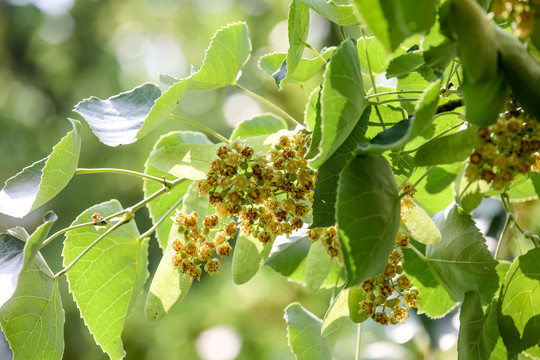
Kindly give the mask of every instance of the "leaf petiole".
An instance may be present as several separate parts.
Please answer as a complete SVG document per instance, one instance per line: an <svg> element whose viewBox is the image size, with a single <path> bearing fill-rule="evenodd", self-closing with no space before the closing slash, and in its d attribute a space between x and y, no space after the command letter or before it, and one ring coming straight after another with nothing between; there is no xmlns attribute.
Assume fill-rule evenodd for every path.
<svg viewBox="0 0 540 360"><path fill-rule="evenodd" d="M75 174L84 174L107 173L112 173L129 175L148 179L169 186L171 185L171 181L166 180L146 174L130 170L113 168L95 168L91 169L85 168L79 168L75 170Z"/></svg>
<svg viewBox="0 0 540 360"><path fill-rule="evenodd" d="M422 100L419 98L396 98L394 99L389 99L377 101L366 101L366 106L375 105L379 105L387 103L395 102L410 101L415 101Z"/></svg>
<svg viewBox="0 0 540 360"><path fill-rule="evenodd" d="M312 52L326 64L327 62L327 60L323 58L317 50L313 48L310 44L306 43L304 43L305 47L312 51Z"/></svg>
<svg viewBox="0 0 540 360"><path fill-rule="evenodd" d="M187 123L200 129L210 134L218 139L223 142L227 143L230 141L222 135L211 129L201 124L191 120L187 119L171 114L170 113L169 118Z"/></svg>
<svg viewBox="0 0 540 360"><path fill-rule="evenodd" d="M365 96L364 98L365 100L376 97L381 96L391 95L408 94L421 94L424 92L421 90L400 90L396 91L391 91L379 93L371 94Z"/></svg>

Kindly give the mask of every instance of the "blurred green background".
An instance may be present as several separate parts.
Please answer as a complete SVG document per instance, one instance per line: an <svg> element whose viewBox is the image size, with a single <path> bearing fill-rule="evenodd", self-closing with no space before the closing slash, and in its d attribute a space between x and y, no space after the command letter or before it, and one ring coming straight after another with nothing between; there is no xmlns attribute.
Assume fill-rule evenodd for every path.
<svg viewBox="0 0 540 360"><path fill-rule="evenodd" d="M300 87L288 86L278 93L271 78L257 69L257 60L263 54L275 51L286 51L288 46L286 21L289 0L282 0L0 0L0 184L24 167L48 155L52 147L71 129L67 117L83 120L71 110L78 101L91 96L106 98L146 82L158 82L158 74L163 72L179 77L189 75L190 66L199 67L210 38L217 28L235 21L247 21L254 50L251 58L239 81L242 85L269 98L297 118L301 120L306 98ZM227 263L221 277L207 278L195 285L176 312L161 322L151 323L144 318L142 296L127 323L123 337L128 359L293 359L287 345L283 310L291 301L297 301L322 318L331 296L330 289L310 294L301 285L290 283L266 268L245 286L234 286ZM126 207L142 199L141 180L119 175L79 175L52 201L21 220L0 215L0 232L15 226L24 226L29 233L40 223L43 213L52 209L60 217L52 231L66 227L80 212L93 205L116 197ZM384 331L368 324L364 326L362 340L364 357L386 359L423 358L427 354L455 358L455 314L438 326L414 316L403 326ZM228 136L236 122L269 110L231 87L215 91L188 94L181 104L181 113L188 118L200 122ZM101 144L83 121L83 138L80 167L114 167L142 171L145 160L158 136L170 130L193 128L172 121L135 144L113 148ZM65 338L65 359L105 359L81 320L64 281L62 285L64 306L66 311ZM316 14L312 14L309 42L316 48L338 44L337 28ZM332 337L335 359L349 359L354 356L356 336L354 327L348 326ZM62 239L57 239L43 251L53 271L60 270ZM150 251L150 270L155 269L162 253L153 240ZM143 210L136 218L140 232L151 226ZM0 341L0 359L9 358L6 343ZM305 87L308 93L320 78ZM443 355L437 350L439 346L448 351Z"/></svg>

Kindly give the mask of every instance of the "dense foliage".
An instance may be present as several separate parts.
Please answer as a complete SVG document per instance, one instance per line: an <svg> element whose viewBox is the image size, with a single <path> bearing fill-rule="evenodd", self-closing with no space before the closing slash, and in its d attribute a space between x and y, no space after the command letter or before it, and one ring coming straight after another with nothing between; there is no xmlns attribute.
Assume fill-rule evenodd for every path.
<svg viewBox="0 0 540 360"><path fill-rule="evenodd" d="M292 0L288 18L288 52L261 55L258 68L274 80L277 88L298 86L305 91L304 117L301 122L269 100L242 86L242 70L253 52L247 24L239 21L218 29L210 41L200 68L184 79L162 74L163 89L149 82L104 100L91 96L74 107L103 144L113 147L134 143L152 131L159 131L166 121L180 121L195 126L203 132L177 131L162 134L146 160L144 173L123 169L78 167L81 145L81 123L70 119L73 129L54 146L51 153L7 180L0 194L0 212L20 218L56 197L76 174L117 173L144 178L142 201L124 208L117 199L94 205L77 216L69 227L49 235L57 216L50 211L31 235L19 226L0 235L0 271L11 278L1 298L0 322L15 358L61 359L64 352L64 314L58 281L64 274L84 322L97 343L112 360L125 357L121 336L125 321L148 281L148 242L156 240L164 253L146 294L145 315L150 322L164 318L183 300L193 283L220 274L222 259L232 256L232 277L236 284L248 283L264 264L313 291L329 286L336 292L322 320L296 302L284 309L290 347L297 359L332 359L329 337L347 323L374 322L381 326L401 326L412 310L438 320L460 305L459 357L475 359L540 357L540 278L540 237L519 225L512 209L515 201L537 198L540 191L540 129L535 122L540 118L540 65L537 59L540 47L540 5L535 1L485 1L465 0L390 2L372 0ZM198 122L178 115L177 104L189 93L200 94L229 86L253 97L274 111L239 123L228 138ZM506 221L493 255L470 214L487 197L499 197L506 212ZM308 42L311 9L336 24L343 38L339 46L316 49ZM511 228L528 240L528 248L510 262L499 260L500 250ZM64 235L63 269L54 274L39 251L60 235ZM146 206L153 225L141 234L135 223L135 213ZM312 90L305 85L321 74Z"/></svg>

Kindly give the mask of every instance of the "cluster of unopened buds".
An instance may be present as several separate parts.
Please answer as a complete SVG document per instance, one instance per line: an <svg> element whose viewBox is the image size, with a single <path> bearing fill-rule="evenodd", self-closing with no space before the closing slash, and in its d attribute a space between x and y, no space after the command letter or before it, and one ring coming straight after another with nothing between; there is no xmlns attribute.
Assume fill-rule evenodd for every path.
<svg viewBox="0 0 540 360"><path fill-rule="evenodd" d="M481 179L492 184L493 189L500 190L511 184L516 174L528 174L531 170L540 171L540 129L534 119L524 113L521 109L517 108L501 115L495 124L487 128L478 128L478 139L474 151L469 157L469 164L466 171L467 178L471 181Z"/></svg>
<svg viewBox="0 0 540 360"><path fill-rule="evenodd" d="M530 1L539 1L537 0L496 0L493 5L492 10L495 16L495 17L504 19L511 23L512 28L517 37L523 38L529 36L533 27L534 15L530 5Z"/></svg>
<svg viewBox="0 0 540 360"><path fill-rule="evenodd" d="M271 243L276 236L283 235L289 236L293 231L301 229L311 208L316 176L316 172L310 168L304 157L310 147L311 135L300 133L281 136L277 144L268 152L255 154L254 149L240 139L219 147L216 154L217 158L210 163L210 169L205 180L197 181L197 189L199 196L207 196L216 213L203 219L203 229L199 227L196 213L188 214L178 212L174 220L184 238L174 239L172 244L173 266L181 267L185 275L199 279L202 271L201 267L210 274L217 273L221 265L217 259L211 259L214 251L221 256L228 256L231 250L228 240L236 234L237 226L241 231L241 235L254 237L264 244Z"/></svg>
<svg viewBox="0 0 540 360"><path fill-rule="evenodd" d="M360 307L359 314L364 314L371 317L375 322L384 325L402 323L409 317L407 309L413 308L417 308L418 293L418 289L414 287L410 280L403 272L402 264L404 260L401 249L409 247L409 235L403 233L398 231L395 241L396 242L388 259L384 272L377 277L364 281L361 286L366 299L360 302ZM399 306L403 303L405 307Z"/></svg>

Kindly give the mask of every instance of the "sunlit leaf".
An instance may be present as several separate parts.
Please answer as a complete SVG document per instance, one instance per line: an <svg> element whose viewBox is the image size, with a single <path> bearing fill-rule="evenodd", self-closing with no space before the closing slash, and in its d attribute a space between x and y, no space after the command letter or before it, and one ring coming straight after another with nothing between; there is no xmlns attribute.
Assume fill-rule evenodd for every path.
<svg viewBox="0 0 540 360"><path fill-rule="evenodd" d="M466 76L460 86L460 89L463 93L466 108L465 117L469 123L482 127L486 127L495 123L503 109L507 97L508 89L508 85L503 73L499 72L493 79L480 83L472 83Z"/></svg>
<svg viewBox="0 0 540 360"><path fill-rule="evenodd" d="M478 292L469 291L465 295L461 308L460 315L460 326L458 342L458 350L459 358L465 360L469 359L473 360L484 359L506 359L506 352L503 346L497 347L497 343L502 341L499 332L496 309L497 303L496 299L487 307L485 315L482 307L482 303Z"/></svg>
<svg viewBox="0 0 540 360"><path fill-rule="evenodd" d="M14 360L21 359L62 359L64 344L63 337L64 313L61 302L58 282L40 254L34 254L33 246L27 247L22 255L26 239L19 239L9 234L0 234L0 274L2 291L0 297L0 324L13 352ZM35 239L39 238L42 231L38 230ZM47 223L41 228L48 228ZM23 269L23 255L25 264Z"/></svg>
<svg viewBox="0 0 540 360"><path fill-rule="evenodd" d="M329 335L339 329L344 323L350 322L348 302L349 294L349 289L342 289L341 291L330 306L327 312L324 317L321 330L321 335L324 337Z"/></svg>
<svg viewBox="0 0 540 360"><path fill-rule="evenodd" d="M230 140L235 140L238 138L244 139L248 137L270 134L274 133L282 129L286 129L287 126L284 120L271 113L258 115L249 119L244 120L238 124L236 126L231 133Z"/></svg>
<svg viewBox="0 0 540 360"><path fill-rule="evenodd" d="M431 318L442 318L456 306L458 305L458 302L453 300L438 280L434 276L427 263L426 259L421 257L413 251L409 249L403 249L404 257L403 267L407 275L415 287L419 289L418 314L425 314Z"/></svg>
<svg viewBox="0 0 540 360"><path fill-rule="evenodd" d="M239 285L245 283L255 276L265 262L269 255L273 245L269 243L265 245L256 238L252 236L238 236L233 252L232 267L233 279L235 283Z"/></svg>
<svg viewBox="0 0 540 360"><path fill-rule="evenodd" d="M499 327L504 343L508 350L509 357L513 357L520 352L535 345L539 345L540 333L540 292L540 248L533 248L523 255L516 258L507 273L500 291L498 310Z"/></svg>
<svg viewBox="0 0 540 360"><path fill-rule="evenodd" d="M146 299L145 308L145 314L147 319L152 321L161 319L169 313L176 305L180 303L187 293L191 285L192 281L189 276L185 276L180 268L175 268L171 265L172 251L171 241L169 242L164 250L163 255L151 283L149 291ZM179 235L178 230L178 225L172 224L170 231L169 240L172 240Z"/></svg>
<svg viewBox="0 0 540 360"><path fill-rule="evenodd" d="M481 234L470 215L464 213L455 205L435 215L433 219L440 231L443 239L439 245L427 246L426 251L427 262L434 276L443 286L455 301L463 301L464 296L467 291L478 291L482 300L485 305L490 302L498 286L498 278L495 268L497 261L493 259Z"/></svg>
<svg viewBox="0 0 540 360"><path fill-rule="evenodd" d="M331 21L341 26L353 26L361 24L361 19L353 6L346 0L336 0L332 1L326 0L301 0L311 8Z"/></svg>
<svg viewBox="0 0 540 360"><path fill-rule="evenodd" d="M355 43L349 38L340 45L332 56L325 72L320 96L321 106L321 122L322 137L319 144L320 154L311 161L311 165L318 169L342 144L348 137L355 127L365 107L364 102L364 92L359 61Z"/></svg>
<svg viewBox="0 0 540 360"><path fill-rule="evenodd" d="M178 178L184 178L194 180L198 180L205 179L207 174L210 169L210 163L216 156L216 152L220 145L218 144L177 144L156 149L151 154L149 158L149 164L156 169L174 176Z"/></svg>
<svg viewBox="0 0 540 360"><path fill-rule="evenodd" d="M417 166L425 166L445 164L449 164L465 160L473 150L477 140L476 129L471 128L452 134L433 139L421 146L416 153L415 158L415 162Z"/></svg>
<svg viewBox="0 0 540 360"><path fill-rule="evenodd" d="M424 209L420 205L417 204L403 213L403 222L409 231L409 232L414 239L419 242L428 245L437 245L441 240L441 234L434 223Z"/></svg>
<svg viewBox="0 0 540 360"><path fill-rule="evenodd" d="M382 73L386 70L389 62L389 56L383 44L376 37L370 36L358 38L357 48L360 61L361 68L364 72L371 68L372 72L377 74ZM369 66L368 63L368 55L369 57ZM365 54L367 49L367 55Z"/></svg>
<svg viewBox="0 0 540 360"><path fill-rule="evenodd" d="M70 120L73 128L59 143L55 145L50 155L46 158L36 162L30 166L25 168L19 173L6 181L4 187L0 192L0 213L20 218L52 199L66 186L73 176L77 167L80 150L80 123L74 120Z"/></svg>
<svg viewBox="0 0 540 360"><path fill-rule="evenodd" d="M154 223L160 219L185 193L189 185L189 181L177 185L167 193L153 200L147 204L150 217ZM154 145L153 151L163 147L175 145L183 143L202 144L211 144L211 141L203 133L187 131L174 131L161 136ZM170 229L172 225L172 220L167 217L157 228L155 234L162 249L166 248ZM168 180L172 180L176 178L168 173L161 171L150 165L149 158L145 163L145 173L160 178L164 177ZM145 197L150 195L161 189L164 185L151 180L145 179L143 189Z"/></svg>
<svg viewBox="0 0 540 360"><path fill-rule="evenodd" d="M322 285L329 274L334 264L321 242L320 241L311 245L306 260L306 268L305 272L306 282L308 289L313 292L317 291Z"/></svg>
<svg viewBox="0 0 540 360"><path fill-rule="evenodd" d="M366 154L352 159L344 169L340 177L337 207L337 215L339 230L339 238L345 266L347 270L348 277L347 288L356 285L383 272L386 265L386 261L394 243L400 221L400 210L397 185L388 162L381 156Z"/></svg>
<svg viewBox="0 0 540 360"><path fill-rule="evenodd" d="M225 26L216 31L211 40L209 47L207 48L203 62L199 70L191 76L191 80L189 84L189 90L209 90L235 84L239 72L250 57L251 51L251 44L246 23L241 22L230 24Z"/></svg>
<svg viewBox="0 0 540 360"><path fill-rule="evenodd" d="M348 301L349 315L351 320L356 323L362 323L370 317L363 312L360 312L360 303L366 299L366 298L361 287L353 287L349 289L348 297Z"/></svg>
<svg viewBox="0 0 540 360"><path fill-rule="evenodd" d="M313 314L297 303L293 303L286 307L284 317L287 324L288 339L289 345L297 360L328 359L332 359L329 343L321 334L321 329L322 321Z"/></svg>
<svg viewBox="0 0 540 360"><path fill-rule="evenodd" d="M25 270L32 262L36 256L39 252L43 243L46 239L52 226L57 219L57 217L52 211L45 214L43 218L45 222L37 228L26 241L24 253L23 264L21 272Z"/></svg>
<svg viewBox="0 0 540 360"><path fill-rule="evenodd" d="M306 234L304 234L297 236L293 235L288 238L283 236L277 237L274 243L273 248L265 264L280 274L293 280L305 280L305 275L306 259L310 249L311 243Z"/></svg>
<svg viewBox="0 0 540 360"><path fill-rule="evenodd" d="M407 52L396 57L391 60L388 66L386 73L386 77L389 78L400 76L414 71L424 64L424 59L423 55L419 52Z"/></svg>
<svg viewBox="0 0 540 360"><path fill-rule="evenodd" d="M113 359L122 359L125 355L120 336L127 316L134 304L136 298L141 292L146 279L148 275L147 266L148 239L139 240L139 234L133 220L116 230L98 242L71 268L67 272L67 277L69 288L75 300L86 325L94 337L97 344ZM96 230L93 226L70 230L67 234L63 249L64 265L68 265L90 244L107 230L103 229ZM93 213L97 213L105 217L123 210L116 200L111 201L94 206L80 214L72 225L88 222Z"/></svg>
<svg viewBox="0 0 540 360"><path fill-rule="evenodd" d="M140 138L139 132L142 128L157 99L161 96L161 91L155 84L145 83L129 91L121 93L104 100L95 97L91 97L80 102L75 106L74 110L81 115L101 142L109 146L118 146L132 143Z"/></svg>

